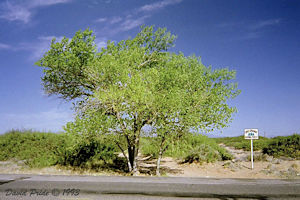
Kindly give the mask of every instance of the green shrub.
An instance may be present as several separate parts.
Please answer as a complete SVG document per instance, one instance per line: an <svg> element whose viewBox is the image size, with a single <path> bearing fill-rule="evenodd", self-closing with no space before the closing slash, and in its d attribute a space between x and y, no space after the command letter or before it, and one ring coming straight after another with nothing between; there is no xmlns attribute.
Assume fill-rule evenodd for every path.
<svg viewBox="0 0 300 200"><path fill-rule="evenodd" d="M168 147L163 156L167 156L184 160L188 162L197 161L201 162L204 161L209 162L213 162L217 160L231 160L233 157L227 150L219 146L214 140L203 135L191 134L187 134L178 140L172 141L167 142ZM144 137L141 141L141 152L145 155L150 155L157 159L159 144L159 139L155 137Z"/></svg>
<svg viewBox="0 0 300 200"><path fill-rule="evenodd" d="M106 143L100 139L98 138L94 138L89 140L85 139L79 139L76 143L71 145L72 146L66 146L66 151L59 155L60 159L58 163L59 164L64 165L77 166L85 166L86 163L95 160L102 160L104 164L109 163L114 159L117 157L116 152L116 147L110 143Z"/></svg>
<svg viewBox="0 0 300 200"><path fill-rule="evenodd" d="M124 159L117 156L117 147L112 143L112 139L108 137L102 138L87 134L86 135L74 134L60 134L36 132L29 130L21 131L13 130L3 135L0 135L0 160L6 160L13 159L24 160L27 165L31 167L45 167L58 164L64 166L79 167L85 169L113 168L116 169L125 170L127 165Z"/></svg>
<svg viewBox="0 0 300 200"><path fill-rule="evenodd" d="M21 131L13 130L3 135L0 135L0 160L8 160L14 158L21 160L25 160L26 164L31 167L44 167L54 165L57 161L57 157L55 153L55 150L60 142L62 135L59 134L35 132L30 130Z"/></svg>
<svg viewBox="0 0 300 200"><path fill-rule="evenodd" d="M118 157L119 151L118 147L112 142L114 140L109 136L99 136L91 134L82 134L73 133L71 134L66 134L62 143L61 147L57 149L56 153L58 156L58 160L57 164L64 166L78 167L84 169L88 169L97 170L106 168L107 169L109 168L118 169L125 172L127 166L126 164L126 160Z"/></svg>
<svg viewBox="0 0 300 200"><path fill-rule="evenodd" d="M272 140L267 147L263 148L263 153L274 156L275 157L279 157L281 156L294 158L296 159L300 159L300 136L299 134L295 134L291 136L280 136L273 138L272 139Z"/></svg>
<svg viewBox="0 0 300 200"><path fill-rule="evenodd" d="M217 149L221 157L221 160L224 160L222 161L227 160L231 160L235 157L231 154L225 149L219 146L217 146Z"/></svg>
<svg viewBox="0 0 300 200"><path fill-rule="evenodd" d="M159 141L157 141L157 138L146 137L142 137L141 140L141 151L143 155L148 156L152 156L153 158L157 158L158 155Z"/></svg>
<svg viewBox="0 0 300 200"><path fill-rule="evenodd" d="M188 162L191 163L195 161L198 162L202 163L205 162L210 163L208 162L213 162L217 161L221 159L220 155L217 150L212 147L212 146L206 144L202 144L199 146L197 146L190 150L184 159L184 162Z"/></svg>

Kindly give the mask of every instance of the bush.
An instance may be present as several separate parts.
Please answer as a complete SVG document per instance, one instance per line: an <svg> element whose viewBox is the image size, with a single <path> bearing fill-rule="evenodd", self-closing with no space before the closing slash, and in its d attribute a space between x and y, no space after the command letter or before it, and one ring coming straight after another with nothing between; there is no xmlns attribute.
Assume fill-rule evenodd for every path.
<svg viewBox="0 0 300 200"><path fill-rule="evenodd" d="M297 159L300 159L300 136L299 134L295 134L291 136L281 136L273 138L272 140L267 147L263 148L263 153L274 156L275 157L281 157L279 156L289 157Z"/></svg>
<svg viewBox="0 0 300 200"><path fill-rule="evenodd" d="M217 160L231 160L233 157L227 150L219 146L214 140L203 135L191 134L187 134L178 140L172 141L167 142L168 147L163 156L168 156L181 159L188 162L198 161L201 162L205 161L206 162L213 162ZM141 146L141 152L147 156L151 155L155 158L157 158L159 146L159 139L155 137L144 137L141 141L142 145Z"/></svg>
<svg viewBox="0 0 300 200"><path fill-rule="evenodd" d="M157 141L157 138L146 137L142 137L141 140L141 151L143 155L148 156L153 156L151 157L156 158L158 157L159 141Z"/></svg>
<svg viewBox="0 0 300 200"><path fill-rule="evenodd" d="M58 160L57 164L64 166L78 167L84 169L90 169L95 170L112 168L122 170L120 171L125 171L127 167L125 159L118 157L118 147L112 142L112 138L108 136L105 137L88 134L81 135L74 133L72 134L65 134L64 140L62 142L61 148L58 149L56 153L58 156Z"/></svg>
<svg viewBox="0 0 300 200"><path fill-rule="evenodd" d="M24 160L27 165L31 167L38 167L36 168L51 166L58 164L59 165L66 166L79 167L85 169L92 169L111 168L123 170L127 167L125 160L122 158L118 158L117 148L109 137L103 138L98 137L87 134L86 135L72 134L60 134L36 132L29 130L21 131L13 130L3 135L0 135L0 160L7 160L15 158L19 160Z"/></svg>
<svg viewBox="0 0 300 200"><path fill-rule="evenodd" d="M60 152L58 153L59 157L58 164L67 166L80 167L84 168L86 167L91 168L94 164L99 167L103 167L108 164L112 164L117 157L116 153L117 153L116 147L113 144L96 137L94 138L87 138L83 137L77 139L74 144L66 144L66 146L62 148ZM71 137L70 135L66 137Z"/></svg>
<svg viewBox="0 0 300 200"><path fill-rule="evenodd" d="M188 154L185 156L184 161L185 162L193 163L194 161L202 163L205 162L209 163L210 162L214 162L220 160L221 158L220 154L213 148L209 145L205 144L201 144L200 146L197 146L190 150Z"/></svg>
<svg viewBox="0 0 300 200"><path fill-rule="evenodd" d="M222 161L227 160L232 160L234 158L232 154L231 154L225 149L219 146L217 146L218 151L221 157L221 160L224 160Z"/></svg>
<svg viewBox="0 0 300 200"><path fill-rule="evenodd" d="M36 132L29 130L20 131L16 130L11 130L13 131L8 132L3 135L0 135L0 160L8 160L14 158L21 160L25 160L26 164L31 167L43 167L50 166L56 164L57 160L57 155L55 154L55 150L59 144L63 136L59 134L50 133L46 133Z"/></svg>

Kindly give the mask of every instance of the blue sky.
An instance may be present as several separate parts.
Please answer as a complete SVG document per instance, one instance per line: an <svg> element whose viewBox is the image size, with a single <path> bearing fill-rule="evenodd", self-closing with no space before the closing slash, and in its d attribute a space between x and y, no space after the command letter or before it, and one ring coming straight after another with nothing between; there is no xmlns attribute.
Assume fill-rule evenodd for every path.
<svg viewBox="0 0 300 200"><path fill-rule="evenodd" d="M0 109L0 133L15 129L31 129L43 131L60 131L65 123L73 119L71 104L57 98L44 95L41 84L42 70L34 64L48 48L52 37L60 38L63 36L72 37L77 30L91 28L95 32L97 45L101 47L105 46L107 40L117 41L135 36L142 24L166 28L178 36L175 47L171 51L182 51L186 56L194 54L201 57L204 64L217 68L227 67L237 71L237 81L242 92L231 104L237 107L238 113L234 115L234 119L229 128L214 132L212 135L229 136L242 135L245 128L259 128L260 135L273 136L300 133L300 5L300 1L288 0L246 0L240 1L226 0L99 0L0 0Z"/></svg>

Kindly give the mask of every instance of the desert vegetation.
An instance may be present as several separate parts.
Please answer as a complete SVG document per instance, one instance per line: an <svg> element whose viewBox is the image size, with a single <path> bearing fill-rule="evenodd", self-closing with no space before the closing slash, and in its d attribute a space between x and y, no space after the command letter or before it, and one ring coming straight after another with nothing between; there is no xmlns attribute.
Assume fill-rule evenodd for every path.
<svg viewBox="0 0 300 200"><path fill-rule="evenodd" d="M255 151L262 151L263 153L264 154L269 155L275 157L286 157L300 160L300 135L298 134L292 134L294 135L286 136L279 136L272 138L261 137L260 136L258 140L253 140L253 147ZM228 146L235 147L233 148L239 149L243 149L249 151L250 147L249 140L245 140L243 135L238 137L230 137L218 138L214 138L215 141L220 144L222 143Z"/></svg>
<svg viewBox="0 0 300 200"><path fill-rule="evenodd" d="M76 168L100 170L103 169L124 170L123 160L117 156L117 148L114 144L110 142L109 138L105 138L93 137L94 136L87 137L75 135L71 135L64 133L59 134L39 132L28 130L23 131L13 130L0 136L0 160L2 161L14 159L24 161L25 164L33 168L41 168L56 165Z"/></svg>
<svg viewBox="0 0 300 200"><path fill-rule="evenodd" d="M213 162L219 160L228 160L232 159L232 155L223 148L218 145L215 140L204 135L194 134L188 133L178 140L174 140L170 141L166 144L167 148L164 155L170 157L182 160L182 162L201 162L199 163L208 162L206 163ZM157 146L159 145L156 137L145 137L142 141L141 149L143 154L147 156L151 156L157 159L158 155Z"/></svg>
<svg viewBox="0 0 300 200"><path fill-rule="evenodd" d="M275 157L282 157L280 156L288 157L300 160L300 136L299 134L295 134L291 136L280 136L273 138L269 141L268 145L263 148L263 153L274 156Z"/></svg>
<svg viewBox="0 0 300 200"><path fill-rule="evenodd" d="M96 135L88 134L86 135L61 133L61 134L39 132L28 130L18 131L20 130L12 130L0 136L0 161L15 159L24 161L25 164L33 168L39 168L57 165L60 166L70 167L74 169L82 169L99 171L100 170L109 170L121 172L128 172L127 164L118 147L114 140L113 136L100 137ZM219 160L227 160L232 158L230 154L223 148L218 145L214 140L202 135L197 135L189 134L178 140L169 142L165 155L166 156L182 160L182 162L213 162ZM157 138L151 137L141 137L142 156L149 156L153 159L157 159L158 153L157 148L158 142Z"/></svg>
<svg viewBox="0 0 300 200"><path fill-rule="evenodd" d="M128 171L128 166L125 159L117 145L114 141L114 136L109 135L100 137L96 135L89 134L83 135L75 133L59 133L61 134L39 132L28 130L18 131L20 130L13 130L1 135L0 136L0 161L13 160L21 160L28 166L32 168L40 168L52 166L65 167L75 170L109 171L126 174ZM221 142L229 146L242 149L247 149L250 141L242 142L246 141L242 137L224 138L209 138L203 135L189 133L176 140L168 141L166 150L164 156L173 158L182 163L196 163L200 164L233 159L233 156L225 149L217 144ZM256 148L261 151L263 155L277 157L287 157L293 159L300 159L299 153L300 151L299 134L295 134L291 136L268 138L263 138L261 143L257 143ZM159 139L155 137L147 137L143 136L141 139L141 156L157 160L158 154ZM240 143L244 145L236 145Z"/></svg>
<svg viewBox="0 0 300 200"><path fill-rule="evenodd" d="M245 150L250 151L250 144L249 140L244 139L244 136L239 136L237 137L226 137L214 138L215 141L220 144L221 143L226 144L224 145L234 147L237 149L241 149ZM266 147L267 147L269 143L271 140L270 138L262 137L260 136L258 140L253 140L253 145L254 151L261 150Z"/></svg>
<svg viewBox="0 0 300 200"><path fill-rule="evenodd" d="M16 159L24 161L26 165L33 167L42 167L54 165L57 163L58 157L57 153L62 145L64 140L64 138L61 134L45 133L38 132L27 130L24 131L12 130L0 136L0 160L4 161L11 159Z"/></svg>

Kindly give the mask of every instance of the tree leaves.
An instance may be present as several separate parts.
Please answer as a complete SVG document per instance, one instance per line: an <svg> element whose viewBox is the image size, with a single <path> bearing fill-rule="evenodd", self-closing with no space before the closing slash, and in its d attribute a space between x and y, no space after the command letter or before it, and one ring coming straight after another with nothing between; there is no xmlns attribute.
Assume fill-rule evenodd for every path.
<svg viewBox="0 0 300 200"><path fill-rule="evenodd" d="M44 89L46 93L51 95L54 94L64 99L70 100L87 96L91 95L95 87L95 85L87 79L84 73L84 69L88 66L88 63L92 62L96 56L96 47L94 43L95 36L93 36L92 31L88 30L82 31L78 31L75 35L71 40L65 37L58 43L55 38L52 40L50 50L35 64L43 68L44 75L42 78Z"/></svg>

